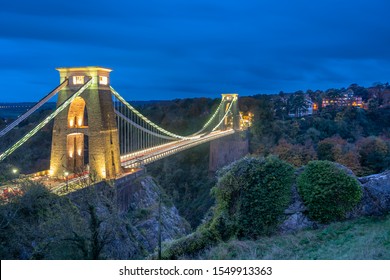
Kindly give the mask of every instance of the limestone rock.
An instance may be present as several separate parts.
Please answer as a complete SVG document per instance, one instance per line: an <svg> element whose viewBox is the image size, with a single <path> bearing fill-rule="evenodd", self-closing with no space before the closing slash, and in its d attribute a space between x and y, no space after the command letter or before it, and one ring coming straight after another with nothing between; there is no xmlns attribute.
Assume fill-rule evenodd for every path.
<svg viewBox="0 0 390 280"><path fill-rule="evenodd" d="M382 215L387 214L390 210L390 170L381 173L359 178L358 179L362 185L363 191L363 196L361 202L356 206L354 210L348 213L347 217L354 217L372 215Z"/></svg>
<svg viewBox="0 0 390 280"><path fill-rule="evenodd" d="M150 253L154 251L158 244L159 218L159 202L161 189L150 176L145 176L137 182L133 183L133 191L130 200L130 206L129 213L134 230L134 234L137 240L139 240L146 251ZM162 194L161 217L161 231L162 241L166 241L179 238L189 233L190 227L187 221L179 215L177 208L166 198Z"/></svg>
<svg viewBox="0 0 390 280"><path fill-rule="evenodd" d="M292 189L292 200L288 208L284 212L285 216L282 222L279 226L279 231L282 233L287 233L296 231L304 229L316 227L316 223L310 220L304 213L307 209L303 203L302 199L298 193L296 186L294 185Z"/></svg>
<svg viewBox="0 0 390 280"><path fill-rule="evenodd" d="M305 215L301 212L298 212L288 216L286 220L280 225L280 231L284 233L290 232L294 232L295 231L310 228L314 228L316 224L312 221Z"/></svg>
<svg viewBox="0 0 390 280"><path fill-rule="evenodd" d="M348 174L350 176L357 179L357 177L352 170L345 166L336 162L333 162L334 165L338 168L342 170Z"/></svg>
<svg viewBox="0 0 390 280"><path fill-rule="evenodd" d="M128 207L122 207L123 201L121 201L118 208L117 199L114 187L104 182L98 183L95 187L85 188L67 195L79 208L81 213L85 213L85 218L90 225L89 209L92 205L97 218L101 223L99 227L99 237L104 245L101 252L100 257L104 259L142 259L156 249L158 243L159 223L159 201L161 192L160 188L154 181L152 177L143 175L127 182L121 183L120 189L126 188L126 203L128 203ZM189 233L190 227L188 223L179 215L178 211L168 198L162 196L161 211L161 231L162 241L165 241L178 238ZM89 237L90 233L86 231L86 237ZM129 211L122 211L127 208Z"/></svg>

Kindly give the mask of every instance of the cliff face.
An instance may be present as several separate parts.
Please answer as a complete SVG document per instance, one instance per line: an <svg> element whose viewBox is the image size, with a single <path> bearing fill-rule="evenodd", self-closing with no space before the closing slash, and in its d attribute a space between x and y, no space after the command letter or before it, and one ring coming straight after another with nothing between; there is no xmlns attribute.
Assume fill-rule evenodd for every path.
<svg viewBox="0 0 390 280"><path fill-rule="evenodd" d="M162 192L160 188L150 176L143 175L132 181L121 183L121 189L126 188L126 192L128 196L128 211L124 212L118 207L115 187L107 185L100 184L98 188L87 188L80 191L72 193L69 197L78 208L83 215L87 225L87 229L83 233L83 237L86 242L86 251L91 252L85 257L90 258L117 259L142 259L155 250L158 244L159 228L159 215L161 218L161 237L162 241L166 241L178 238L186 234L190 231L190 226L179 214L176 208ZM161 207L160 206L160 197L162 198Z"/></svg>
<svg viewBox="0 0 390 280"><path fill-rule="evenodd" d="M134 182L132 186L132 195L130 199L130 208L128 214L131 223L133 227L133 232L136 239L147 252L153 252L156 248L158 244L159 222L159 215L161 218L161 237L162 241L166 241L178 238L189 233L190 227L188 223L179 214L177 209L167 197L163 194L161 189L150 176L145 176ZM159 202L161 198L161 207L159 207Z"/></svg>

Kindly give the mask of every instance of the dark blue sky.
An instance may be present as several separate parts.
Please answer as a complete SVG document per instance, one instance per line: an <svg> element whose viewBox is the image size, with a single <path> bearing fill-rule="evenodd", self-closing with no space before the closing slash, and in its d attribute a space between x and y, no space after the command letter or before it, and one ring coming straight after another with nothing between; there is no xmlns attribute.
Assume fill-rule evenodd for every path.
<svg viewBox="0 0 390 280"><path fill-rule="evenodd" d="M242 95L285 92L312 89L325 89L333 87L346 87L352 83L368 86L375 82L390 82L390 23L389 16L390 0L266 0L241 1L181 0L154 0L150 1L118 0L105 1L95 0L61 1L47 0L25 1L2 1L0 12L0 77L1 89L0 102L36 101L58 84L59 76L54 67L81 66L102 66L115 69L111 74L111 85L128 100L168 99L191 97L218 97L221 92L237 92Z"/></svg>

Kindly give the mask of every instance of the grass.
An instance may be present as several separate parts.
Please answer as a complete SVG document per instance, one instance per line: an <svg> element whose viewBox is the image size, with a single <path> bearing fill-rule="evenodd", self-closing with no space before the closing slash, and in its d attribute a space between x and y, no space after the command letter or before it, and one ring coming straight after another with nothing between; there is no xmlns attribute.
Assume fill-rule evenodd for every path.
<svg viewBox="0 0 390 280"><path fill-rule="evenodd" d="M302 231L294 234L272 236L248 241L232 240L225 243L221 243L202 252L195 258L200 259L264 259L313 260L317 259L330 260L339 260L344 259L351 260L390 259L390 214L389 216L378 218L362 218L351 221L340 222L329 225L324 229Z"/></svg>

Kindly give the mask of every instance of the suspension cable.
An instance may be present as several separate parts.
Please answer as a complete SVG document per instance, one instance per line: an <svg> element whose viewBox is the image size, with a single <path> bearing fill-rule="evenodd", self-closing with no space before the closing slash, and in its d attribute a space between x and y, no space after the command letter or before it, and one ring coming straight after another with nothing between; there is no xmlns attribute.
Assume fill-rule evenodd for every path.
<svg viewBox="0 0 390 280"><path fill-rule="evenodd" d="M177 139L192 139L197 137L186 137L175 134L168 131L160 127L150 120L144 116L126 101L111 87L110 87L112 91L113 94L127 107L132 111L140 118L148 124L155 128L161 132L167 135Z"/></svg>
<svg viewBox="0 0 390 280"><path fill-rule="evenodd" d="M164 134L165 134L173 138L178 139L188 140L195 139L199 138L199 135L197 135L207 127L215 117L220 109L222 104L222 100L216 111L201 130L196 133L189 136L183 136L175 134L164 129L159 126L153 122L151 121L143 115L132 106L123 98L110 86L111 90L115 97L116 97L127 107L140 118L148 124Z"/></svg>
<svg viewBox="0 0 390 280"><path fill-rule="evenodd" d="M115 110L115 114L119 117L125 121L129 123L135 127L151 135L162 138L163 139L174 140L178 140L175 138L159 134L149 130L134 122L128 118L120 112Z"/></svg>
<svg viewBox="0 0 390 280"><path fill-rule="evenodd" d="M226 111L223 117L220 121L212 130L213 131L215 131L221 124L225 119L227 117L228 113L232 112L231 111L231 108L234 102L236 102L237 98L234 98L232 102L230 103L229 107Z"/></svg>
<svg viewBox="0 0 390 280"><path fill-rule="evenodd" d="M72 95L64 102L52 113L47 117L33 129L29 132L17 142L10 148L0 155L0 162L2 161L22 145L48 123L63 110L71 103L73 102L75 98L79 96L82 92L92 84L93 79L91 77L90 80L85 83L79 90Z"/></svg>
<svg viewBox="0 0 390 280"><path fill-rule="evenodd" d="M39 101L31 108L29 110L19 117L13 122L6 127L1 131L0 132L0 138L7 134L10 131L20 123L32 114L42 106L58 92L64 87L68 85L68 79L65 79L61 84L54 89L48 94Z"/></svg>

